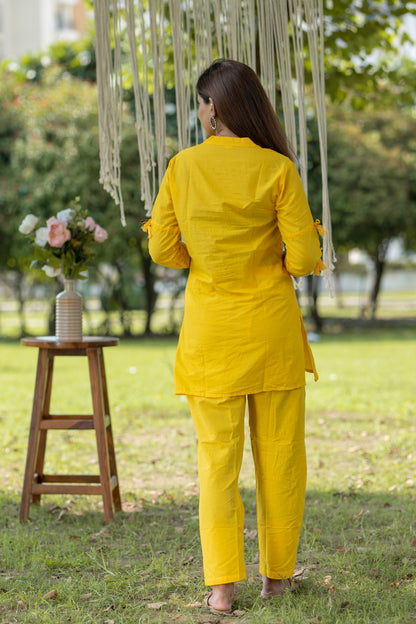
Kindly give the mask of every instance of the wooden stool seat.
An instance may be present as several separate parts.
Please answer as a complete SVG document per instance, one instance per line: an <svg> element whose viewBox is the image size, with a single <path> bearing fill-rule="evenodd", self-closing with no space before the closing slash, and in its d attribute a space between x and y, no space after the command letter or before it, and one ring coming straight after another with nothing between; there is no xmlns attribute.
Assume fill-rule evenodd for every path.
<svg viewBox="0 0 416 624"><path fill-rule="evenodd" d="M21 342L24 346L30 346L39 348L34 396L20 511L20 519L23 523L28 519L30 502L39 502L42 494L89 494L102 496L105 522L109 523L113 516L113 509L121 511L121 503L110 414L103 352L103 348L118 345L118 339L103 337L84 337L80 342L58 342L54 336L23 338ZM44 467L47 433L50 430L95 430L99 468L99 475L70 475L44 474ZM54 360L55 356L84 356L88 358L93 414L50 414L50 407Z"/></svg>

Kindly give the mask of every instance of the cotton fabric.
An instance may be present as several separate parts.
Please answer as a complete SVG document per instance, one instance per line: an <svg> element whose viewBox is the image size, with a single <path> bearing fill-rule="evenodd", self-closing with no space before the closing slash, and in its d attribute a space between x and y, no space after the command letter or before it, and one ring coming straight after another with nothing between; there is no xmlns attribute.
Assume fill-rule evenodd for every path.
<svg viewBox="0 0 416 624"><path fill-rule="evenodd" d="M305 390L303 387L295 390L259 393L248 396L250 435L256 474L256 491L260 573L272 579L290 578L294 572L298 544L303 517L306 482L306 460L304 436ZM238 479L243 456L246 397L212 398L188 396L188 400L198 438L198 466L200 490L199 518L205 583L211 585L242 581L246 576L244 557L244 510L238 487Z"/></svg>
<svg viewBox="0 0 416 624"><path fill-rule="evenodd" d="M155 202L151 219L144 226L149 236L149 251L154 261L170 268L190 268L185 297L185 309L175 362L175 393L209 397L237 396L268 391L296 389L305 385L305 369L317 375L290 275L299 276L311 273L320 263L321 250L318 236L296 167L289 159L272 150L261 148L247 138L212 136L201 144L184 150L171 159Z"/></svg>

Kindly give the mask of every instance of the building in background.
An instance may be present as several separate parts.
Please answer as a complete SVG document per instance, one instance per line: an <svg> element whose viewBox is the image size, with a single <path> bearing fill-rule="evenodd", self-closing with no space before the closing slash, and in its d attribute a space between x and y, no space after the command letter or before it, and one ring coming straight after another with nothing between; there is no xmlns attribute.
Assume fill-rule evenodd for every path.
<svg viewBox="0 0 416 624"><path fill-rule="evenodd" d="M47 49L50 44L58 40L73 41L81 37L87 27L88 13L82 0L0 0L0 60L4 58L17 58L28 52L37 53Z"/></svg>

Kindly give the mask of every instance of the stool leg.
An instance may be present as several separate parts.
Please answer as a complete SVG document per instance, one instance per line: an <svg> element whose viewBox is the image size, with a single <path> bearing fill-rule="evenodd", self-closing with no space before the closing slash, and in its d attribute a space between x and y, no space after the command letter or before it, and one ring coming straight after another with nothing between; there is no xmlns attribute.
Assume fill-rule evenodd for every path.
<svg viewBox="0 0 416 624"><path fill-rule="evenodd" d="M31 498L32 485L37 459L39 445L40 431L40 424L42 417L45 401L46 384L48 367L48 353L46 349L39 349L35 388L29 437L21 503L20 510L20 519L23 523L28 517Z"/></svg>
<svg viewBox="0 0 416 624"><path fill-rule="evenodd" d="M110 477L116 477L116 485L112 491L112 497L115 509L120 512L122 508L117 469L114 444L112 430L111 419L108 396L104 358L102 349L100 347L99 354L99 358L101 381L103 394L104 412L108 417L108 423L106 428L107 446L109 457L110 473Z"/></svg>
<svg viewBox="0 0 416 624"><path fill-rule="evenodd" d="M87 349L93 407L93 417L96 436L97 447L104 512L104 518L106 523L110 522L113 516L113 510L110 479L110 469L104 418L104 402L103 395L102 378L100 370L100 361L97 347Z"/></svg>
<svg viewBox="0 0 416 624"><path fill-rule="evenodd" d="M48 363L43 407L42 412L42 417L49 415L51 396L54 359L54 354L48 350ZM35 473L39 482L43 482L43 477L45 454L46 449L47 433L47 429L42 429L39 436L38 449L36 456ZM36 503L40 502L41 494L32 494L32 501Z"/></svg>

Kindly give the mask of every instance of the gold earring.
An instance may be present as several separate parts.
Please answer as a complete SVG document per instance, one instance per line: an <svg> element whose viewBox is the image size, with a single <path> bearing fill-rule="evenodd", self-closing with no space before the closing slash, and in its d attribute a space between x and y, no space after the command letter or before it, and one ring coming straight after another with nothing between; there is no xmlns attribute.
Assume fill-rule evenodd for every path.
<svg viewBox="0 0 416 624"><path fill-rule="evenodd" d="M215 116L213 114L213 106L211 103L211 114L209 118L209 122L211 129L215 131L217 127L217 124Z"/></svg>

